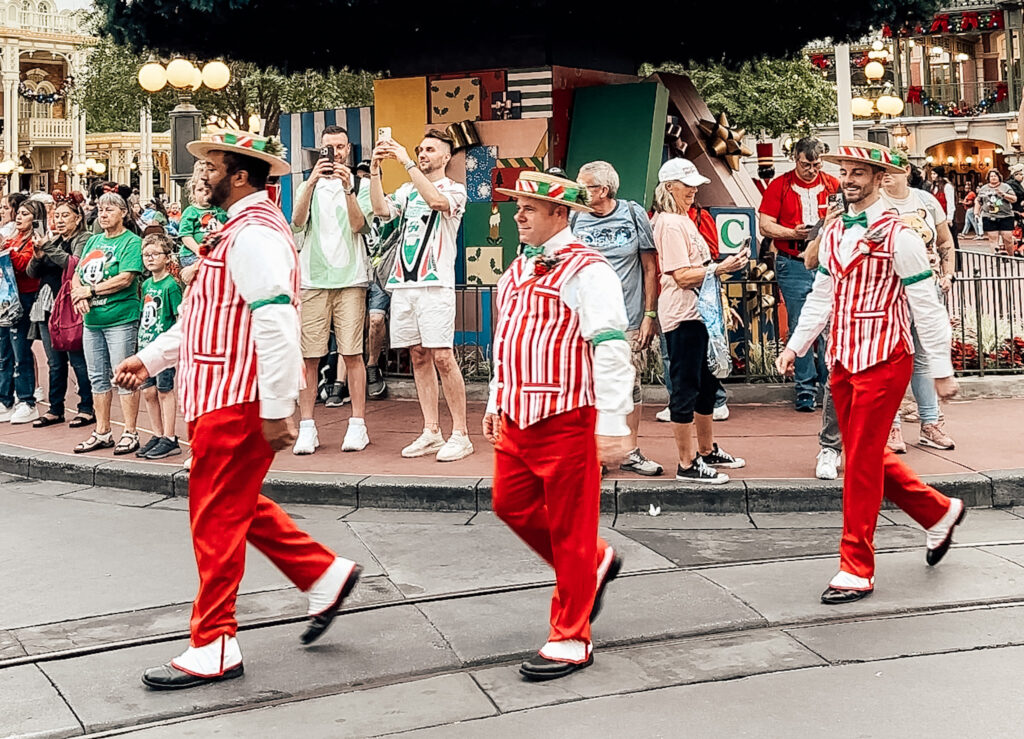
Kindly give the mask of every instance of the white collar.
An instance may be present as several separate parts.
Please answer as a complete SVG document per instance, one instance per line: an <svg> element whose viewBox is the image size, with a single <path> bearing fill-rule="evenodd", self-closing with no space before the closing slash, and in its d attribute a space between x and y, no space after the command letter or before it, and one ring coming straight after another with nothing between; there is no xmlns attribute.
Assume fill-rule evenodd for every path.
<svg viewBox="0 0 1024 739"><path fill-rule="evenodd" d="M545 254L549 256L568 245L572 243L576 240L570 228L568 226L548 240L544 245Z"/></svg>
<svg viewBox="0 0 1024 739"><path fill-rule="evenodd" d="M241 210L252 206L263 200L269 199L269 195L266 190L260 190L238 200L227 209L228 218L233 217L238 214Z"/></svg>
<svg viewBox="0 0 1024 739"><path fill-rule="evenodd" d="M890 209L891 204L886 199L884 191L875 202L866 209L867 219L869 226L879 219L886 211ZM851 206L847 212L853 216L854 212Z"/></svg>

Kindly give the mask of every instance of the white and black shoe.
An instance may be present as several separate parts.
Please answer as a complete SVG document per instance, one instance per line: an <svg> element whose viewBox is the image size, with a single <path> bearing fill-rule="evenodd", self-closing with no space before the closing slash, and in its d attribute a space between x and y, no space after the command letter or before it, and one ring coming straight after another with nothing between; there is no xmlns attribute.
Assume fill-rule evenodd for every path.
<svg viewBox="0 0 1024 739"><path fill-rule="evenodd" d="M663 469L661 465L645 456L638 447L629 453L626 459L620 466L621 470L627 471L646 476L659 476L663 474Z"/></svg>
<svg viewBox="0 0 1024 739"><path fill-rule="evenodd" d="M738 458L719 448L718 444L714 442L711 454L700 455L704 463L709 466L716 467L721 467L731 469L736 469L745 467L745 460L742 458Z"/></svg>
<svg viewBox="0 0 1024 739"><path fill-rule="evenodd" d="M714 468L708 466L700 455L696 455L690 468L684 468L680 463L677 467L676 480L712 484L723 484L728 482L730 478L726 474L717 472Z"/></svg>

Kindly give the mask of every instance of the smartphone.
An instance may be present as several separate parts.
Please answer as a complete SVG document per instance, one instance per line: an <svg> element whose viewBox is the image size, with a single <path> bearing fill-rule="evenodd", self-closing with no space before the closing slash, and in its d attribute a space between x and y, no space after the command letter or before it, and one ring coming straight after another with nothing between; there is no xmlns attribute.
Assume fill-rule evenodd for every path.
<svg viewBox="0 0 1024 739"><path fill-rule="evenodd" d="M840 191L835 193L830 194L827 199L827 205L829 209L839 206L845 211L847 206L845 196L843 192Z"/></svg>
<svg viewBox="0 0 1024 739"><path fill-rule="evenodd" d="M333 175L334 171L333 163L335 160L335 151L333 146L328 145L322 147L320 150L320 159L326 159L333 164L329 171L325 172L328 176Z"/></svg>
<svg viewBox="0 0 1024 739"><path fill-rule="evenodd" d="M378 127L378 133L377 138L378 142L384 140L390 140L392 137L392 131L391 127Z"/></svg>
<svg viewBox="0 0 1024 739"><path fill-rule="evenodd" d="M814 225L810 231L807 236L807 241L812 241L817 237L821 230L824 223L824 218L820 218Z"/></svg>

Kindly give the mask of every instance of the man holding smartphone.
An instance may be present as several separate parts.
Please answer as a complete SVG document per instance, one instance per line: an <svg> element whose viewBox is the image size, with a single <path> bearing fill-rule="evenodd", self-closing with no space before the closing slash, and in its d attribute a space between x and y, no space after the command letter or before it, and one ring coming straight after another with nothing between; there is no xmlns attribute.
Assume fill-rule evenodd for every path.
<svg viewBox="0 0 1024 739"><path fill-rule="evenodd" d="M293 454L312 454L321 443L313 417L319 360L328 353L329 336L333 327L339 355L346 367L353 412L341 447L343 451L360 451L370 443L364 418L366 397L366 370L363 360L363 331L368 281L368 266L365 247L360 232L366 222L355 193L355 176L348 166L351 148L346 129L332 124L325 128L321 138L321 151L309 177L298 189L292 216L292 230L304 234L299 258L301 271L301 349L305 365L306 381L299 398L301 421Z"/></svg>
<svg viewBox="0 0 1024 739"><path fill-rule="evenodd" d="M777 255L775 267L778 284L787 310L789 334L795 330L804 303L813 286L814 274L804 263L804 252L808 242L815 237L828 207L828 198L839 191L838 179L821 171L824 146L817 138L805 137L793 146L795 169L774 179L765 190L759 212L759 227L762 234L773 239ZM819 338L815 350L798 359L795 372L796 398L796 411L813 412L819 388L823 391L828 375L824 362L824 338Z"/></svg>

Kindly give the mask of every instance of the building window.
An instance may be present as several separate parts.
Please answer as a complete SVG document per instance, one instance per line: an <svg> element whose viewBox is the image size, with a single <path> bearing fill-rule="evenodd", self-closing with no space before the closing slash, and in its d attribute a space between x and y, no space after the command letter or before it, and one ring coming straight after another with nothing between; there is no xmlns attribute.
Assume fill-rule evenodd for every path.
<svg viewBox="0 0 1024 739"><path fill-rule="evenodd" d="M48 103L34 102L32 105L32 117L39 118L53 118L53 103ZM56 91L53 85L46 81L42 81L36 86L36 93L51 94Z"/></svg>
<svg viewBox="0 0 1024 739"><path fill-rule="evenodd" d="M32 117L33 113L33 102L19 95L18 101L19 109L18 113L20 119L27 119ZM34 92L36 87L29 81L25 82L26 87Z"/></svg>

